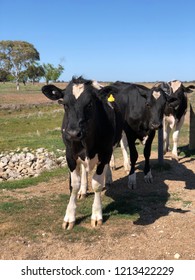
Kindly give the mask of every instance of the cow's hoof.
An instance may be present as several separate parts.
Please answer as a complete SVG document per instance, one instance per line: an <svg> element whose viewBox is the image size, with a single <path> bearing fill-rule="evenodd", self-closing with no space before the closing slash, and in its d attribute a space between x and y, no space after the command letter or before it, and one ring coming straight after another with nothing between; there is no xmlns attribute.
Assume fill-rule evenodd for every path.
<svg viewBox="0 0 195 280"><path fill-rule="evenodd" d="M91 226L94 228L101 226L103 223L102 219L97 221L92 219L91 222Z"/></svg>
<svg viewBox="0 0 195 280"><path fill-rule="evenodd" d="M115 171L117 169L115 165L114 166L110 166L112 171Z"/></svg>
<svg viewBox="0 0 195 280"><path fill-rule="evenodd" d="M132 173L134 174L129 175L128 180L128 188L131 189L136 189L136 173Z"/></svg>
<svg viewBox="0 0 195 280"><path fill-rule="evenodd" d="M127 175L129 174L130 168L126 167L125 166L124 170Z"/></svg>
<svg viewBox="0 0 195 280"><path fill-rule="evenodd" d="M151 169L144 177L144 181L149 184L149 183L153 183L153 177L151 171Z"/></svg>
<svg viewBox="0 0 195 280"><path fill-rule="evenodd" d="M78 194L77 198L78 200L82 200L86 198L87 194Z"/></svg>
<svg viewBox="0 0 195 280"><path fill-rule="evenodd" d="M69 222L71 223L67 222L64 221L62 225L62 228L65 230L72 230L75 224L75 222Z"/></svg>
<svg viewBox="0 0 195 280"><path fill-rule="evenodd" d="M179 161L179 159L178 155L172 154L171 156L173 161L174 160Z"/></svg>

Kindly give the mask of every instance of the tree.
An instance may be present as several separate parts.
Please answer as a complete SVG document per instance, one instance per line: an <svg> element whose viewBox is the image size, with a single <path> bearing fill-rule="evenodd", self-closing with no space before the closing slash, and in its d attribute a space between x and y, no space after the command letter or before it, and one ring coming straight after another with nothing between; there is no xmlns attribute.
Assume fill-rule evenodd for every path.
<svg viewBox="0 0 195 280"><path fill-rule="evenodd" d="M19 89L19 84L20 74L24 71L32 64L39 60L40 60L39 52L37 51L33 45L27 42L23 41L12 41L8 40L6 41L0 41L0 68L5 70L6 71L11 73L14 77L16 81L17 89L18 91Z"/></svg>
<svg viewBox="0 0 195 280"><path fill-rule="evenodd" d="M44 77L45 73L43 66L39 65L31 64L33 65L30 65L26 71L25 70L26 75L33 83L33 85L35 81L40 80L41 77Z"/></svg>
<svg viewBox="0 0 195 280"><path fill-rule="evenodd" d="M59 64L58 67L54 67L53 65L48 63L49 64L43 64L43 66L45 73L44 77L45 77L47 85L48 84L50 80L56 82L56 81L60 76L63 72L64 71L64 67L63 66Z"/></svg>
<svg viewBox="0 0 195 280"><path fill-rule="evenodd" d="M8 76L11 74L3 69L0 69L0 82L6 82L8 80Z"/></svg>

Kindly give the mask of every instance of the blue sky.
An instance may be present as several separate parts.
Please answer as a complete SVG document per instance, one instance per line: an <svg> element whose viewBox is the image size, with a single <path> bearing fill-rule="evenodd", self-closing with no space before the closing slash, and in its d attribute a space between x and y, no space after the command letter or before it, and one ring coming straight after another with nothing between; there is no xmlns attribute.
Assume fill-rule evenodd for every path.
<svg viewBox="0 0 195 280"><path fill-rule="evenodd" d="M69 81L73 75L82 75L86 78L102 81L111 81L120 80L132 82L150 81L179 79L183 81L195 80L195 0L54 0L17 0L13 1L1 0L0 17L0 40L21 40L31 42L40 53L41 63L63 64L65 70L59 79Z"/></svg>

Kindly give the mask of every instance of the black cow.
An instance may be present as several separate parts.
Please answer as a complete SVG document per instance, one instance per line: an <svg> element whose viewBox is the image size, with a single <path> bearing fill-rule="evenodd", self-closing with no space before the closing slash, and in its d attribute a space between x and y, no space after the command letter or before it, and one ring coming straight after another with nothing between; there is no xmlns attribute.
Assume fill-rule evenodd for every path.
<svg viewBox="0 0 195 280"><path fill-rule="evenodd" d="M110 173L108 168L114 145L120 141L121 137L123 124L121 116L116 104L113 104L107 100L107 94L109 98L110 89L103 88L99 87L97 90L97 83L80 77L78 78L73 78L66 88L67 89L62 90L52 85L44 86L41 91L49 98L53 100L61 99L60 103L64 105L65 111L62 127L62 135L66 148L66 153L67 163L70 171L72 191L64 219L63 228L71 229L75 225L76 207L76 202L81 180L80 173L80 166L82 162L87 170L92 170L96 166L96 170L93 176L92 183L92 187L95 193L92 210L91 223L94 226L102 224L101 192L104 184L104 176L108 169L108 173L106 179L108 183L112 180L109 178Z"/></svg>
<svg viewBox="0 0 195 280"><path fill-rule="evenodd" d="M145 163L144 172L145 176L144 177L145 181L149 183L153 180L149 161L151 152L151 146L155 135L155 131L162 125L164 109L167 101L172 101L176 99L170 99L170 88L167 84L163 83L150 89L144 86L140 85L121 82L117 82L113 84L112 83L111 88L113 87L118 90L114 94L115 102L118 106L123 114L124 124L124 130L127 137L129 147L130 151L130 157L131 167L129 175L128 184L130 188L136 188L136 179L135 166L138 156L138 154L135 143L136 139L138 139L145 144L144 151Z"/></svg>
<svg viewBox="0 0 195 280"><path fill-rule="evenodd" d="M168 83L171 89L171 97L173 97L176 99L172 102L166 104L164 115L165 113L164 120L164 154L168 151L169 147L169 138L171 130L174 130L172 137L173 141L172 156L177 159L178 159L178 154L177 149L179 133L182 126L184 122L185 115L187 110L187 93L188 93L192 92L195 87L194 85L190 85L186 87L179 81L175 80Z"/></svg>

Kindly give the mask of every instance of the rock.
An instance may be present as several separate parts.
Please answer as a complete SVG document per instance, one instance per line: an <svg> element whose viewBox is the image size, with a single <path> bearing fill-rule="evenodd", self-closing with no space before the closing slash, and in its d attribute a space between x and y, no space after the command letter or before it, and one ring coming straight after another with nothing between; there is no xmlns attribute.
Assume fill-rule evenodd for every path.
<svg viewBox="0 0 195 280"><path fill-rule="evenodd" d="M65 151L58 150L56 156L54 152L49 152L46 148L41 148L34 150L34 151L26 147L22 149L18 148L16 151L6 152L1 152L0 157L0 182L7 180L13 180L30 177L37 177L41 172L45 170L49 170L59 166L65 166L66 164Z"/></svg>
<svg viewBox="0 0 195 280"><path fill-rule="evenodd" d="M18 162L19 161L19 157L18 154L14 154L16 155L12 155L11 159L10 157L10 162L13 163Z"/></svg>
<svg viewBox="0 0 195 280"><path fill-rule="evenodd" d="M8 166L12 168L13 167L16 165L12 162L10 161L9 160Z"/></svg>
<svg viewBox="0 0 195 280"><path fill-rule="evenodd" d="M180 254L178 253L177 252L174 256L175 259L179 259L180 258Z"/></svg>
<svg viewBox="0 0 195 280"><path fill-rule="evenodd" d="M62 157L57 158L56 162L58 163L56 164L61 164L63 162L64 158L65 157L60 156Z"/></svg>
<svg viewBox="0 0 195 280"><path fill-rule="evenodd" d="M26 154L26 158L28 162L31 161L35 160L35 155L29 152Z"/></svg>
<svg viewBox="0 0 195 280"><path fill-rule="evenodd" d="M8 163L8 158L5 156L1 158L0 164L0 168L1 168L7 165Z"/></svg>
<svg viewBox="0 0 195 280"><path fill-rule="evenodd" d="M44 152L46 150L44 148L40 148L35 151L39 154Z"/></svg>

